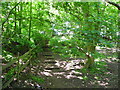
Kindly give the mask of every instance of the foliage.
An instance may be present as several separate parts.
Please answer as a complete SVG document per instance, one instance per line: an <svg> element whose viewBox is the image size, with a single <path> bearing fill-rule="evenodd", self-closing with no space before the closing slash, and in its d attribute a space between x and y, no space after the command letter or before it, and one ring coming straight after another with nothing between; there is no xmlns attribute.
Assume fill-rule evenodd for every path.
<svg viewBox="0 0 120 90"><path fill-rule="evenodd" d="M39 83L39 84L44 82L44 79L37 76L31 75L31 79L36 82Z"/></svg>
<svg viewBox="0 0 120 90"><path fill-rule="evenodd" d="M15 75L18 69L18 67L14 67L16 68L11 68L7 73L5 76L5 80L8 81Z"/></svg>
<svg viewBox="0 0 120 90"><path fill-rule="evenodd" d="M4 50L3 49L3 54L2 54L5 59L3 62L8 62L12 60L13 58L13 54Z"/></svg>
<svg viewBox="0 0 120 90"><path fill-rule="evenodd" d="M110 5L108 6L105 4L101 2L83 2L85 3L79 2L27 2L19 2L21 3L13 2L5 2L7 3L2 3L3 7L2 8L2 15L3 45L3 50L13 53L14 55L18 55L18 52L22 55L26 52L30 50L30 48L36 47L37 49L38 50L34 51L36 54L40 52L44 51L44 47L51 46L53 51L53 52L58 53L64 58L73 57L77 58L75 57L86 58L88 61L88 67L93 65L95 59L102 58L100 57L104 55L100 55L96 50L96 46L113 48L118 45L115 43L119 40L117 40L118 26L118 12L117 8Z"/></svg>
<svg viewBox="0 0 120 90"><path fill-rule="evenodd" d="M95 74L95 73L102 74L107 71L106 63L105 62L97 61L99 62L95 62L95 67L94 68L90 68L90 73Z"/></svg>
<svg viewBox="0 0 120 90"><path fill-rule="evenodd" d="M84 68L80 70L77 70L77 72L87 73L90 72L92 74L104 74L107 70L106 63L101 61L96 61L94 65L94 67L88 68L89 69Z"/></svg>

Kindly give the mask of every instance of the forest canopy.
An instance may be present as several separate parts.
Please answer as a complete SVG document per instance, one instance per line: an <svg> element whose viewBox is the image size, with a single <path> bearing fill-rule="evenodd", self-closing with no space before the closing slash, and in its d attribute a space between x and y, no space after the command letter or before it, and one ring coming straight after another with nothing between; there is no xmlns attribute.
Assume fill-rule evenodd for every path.
<svg viewBox="0 0 120 90"><path fill-rule="evenodd" d="M19 52L23 54L24 53L29 50L29 48L35 47L35 45L39 44L42 51L42 47L47 43L52 46L52 47L55 51L61 49L61 51L59 52L66 53L69 57L82 55L85 56L87 52L88 53L90 53L87 55L92 55L96 57L99 54L94 50L96 46L113 47L116 45L118 38L117 39L118 25L118 9L109 4L109 5L104 2L61 2L32 2L34 3L28 2L13 2L9 3L5 2L6 3L2 3L4 9L2 9L2 19L3 23L2 24L3 46L3 50L11 50L11 52L15 53ZM63 46L64 44L64 47L60 47ZM84 52L82 50L83 48Z"/></svg>

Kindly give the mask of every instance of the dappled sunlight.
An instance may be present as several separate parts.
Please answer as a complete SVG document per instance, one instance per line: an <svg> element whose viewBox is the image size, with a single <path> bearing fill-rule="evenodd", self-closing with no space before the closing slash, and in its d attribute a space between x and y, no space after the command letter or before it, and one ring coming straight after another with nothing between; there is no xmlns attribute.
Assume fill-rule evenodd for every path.
<svg viewBox="0 0 120 90"><path fill-rule="evenodd" d="M111 57L109 58L102 59L102 61L105 61L110 63L114 62L118 62L119 60L119 59Z"/></svg>
<svg viewBox="0 0 120 90"><path fill-rule="evenodd" d="M64 72L53 72L54 75L64 75L66 73Z"/></svg>
<svg viewBox="0 0 120 90"><path fill-rule="evenodd" d="M66 70L79 69L81 69L83 67L79 64L84 61L80 60L77 59L77 60L63 61L62 60L60 61L61 60L57 61L58 62L54 65L58 65L57 66L62 68Z"/></svg>
<svg viewBox="0 0 120 90"><path fill-rule="evenodd" d="M108 83L106 82L101 81L97 81L99 85L104 86L108 85Z"/></svg>
<svg viewBox="0 0 120 90"><path fill-rule="evenodd" d="M77 59L75 60L66 61L60 60L54 60L57 62L53 65L51 64L45 65L45 70L44 68L43 72L38 72L42 75L49 76L58 76L59 75L68 79L73 78L77 78L76 74L77 75L81 75L82 73L74 71L80 69L84 66L82 66L80 65L81 59ZM55 70L53 72L52 68L53 69ZM50 68L51 70L49 70Z"/></svg>
<svg viewBox="0 0 120 90"><path fill-rule="evenodd" d="M63 85L64 86L67 86L76 87L76 85L82 85L79 87L85 87L90 88L88 87L94 88L95 85L97 89L98 88L103 88L101 87L108 88L110 86L110 82L114 79L109 77L114 76L113 73L113 72L117 74L117 72L111 71L111 68L105 68L109 71L104 71L105 69L104 67L109 67L113 66L111 62L111 64L107 64L103 61L96 60L96 64L95 68L91 69L90 69L86 71L83 70L83 66L80 64L84 62L84 59L78 58L76 59L72 58L69 60L62 60L58 59L52 60L54 59L48 60L45 59L45 63L39 65L42 65L40 68L38 64L31 67L31 73L41 77L45 79L45 83L47 83L43 85L55 87L55 86L59 84L55 84L61 82L66 84ZM35 85L34 83L29 81L25 81L25 83L26 85L34 87L35 86L40 87L41 85L37 83ZM63 86L62 85L61 83L60 86ZM117 66L115 65L114 65L115 67ZM26 72L25 70L24 72ZM37 70L39 71L36 71ZM116 85L117 87L117 84Z"/></svg>
<svg viewBox="0 0 120 90"><path fill-rule="evenodd" d="M109 52L109 53L112 52L113 53L119 50L118 48L114 47L114 48L102 47L96 46L96 50L102 53Z"/></svg>
<svg viewBox="0 0 120 90"><path fill-rule="evenodd" d="M52 76L52 74L48 72L41 72L42 75L48 76Z"/></svg>
<svg viewBox="0 0 120 90"><path fill-rule="evenodd" d="M73 81L71 83L75 82L79 84L80 83L82 87L93 87L93 89L96 84L97 86L95 87L104 87L106 88L110 86L110 83L109 82L111 81L110 77L113 76L113 72L112 72L107 69L108 71L104 71L102 70L103 68L106 69L104 67L108 67L108 63L107 65L104 61L102 62L98 60L96 60L97 67L95 67L95 71L91 71L93 70L91 69L85 72L81 71L83 68L84 67L80 64L84 62L84 60L82 59L73 59L75 58L68 60L63 60L57 59L59 60L55 59L54 61L50 60L52 61L46 61L45 66L41 67L44 68L43 71L40 71L36 74L48 79L46 79L46 81L48 84L48 86L51 85L55 86L55 83L53 84L54 80L59 82L59 80L63 80L61 81L68 83L69 85L69 80ZM32 68L36 69L35 67ZM107 75L109 76L106 76ZM63 81L64 80L66 81Z"/></svg>
<svg viewBox="0 0 120 90"><path fill-rule="evenodd" d="M63 78L61 76L57 76L57 78Z"/></svg>
<svg viewBox="0 0 120 90"><path fill-rule="evenodd" d="M77 78L76 77L75 75L65 75L64 74L65 78L69 79L73 78Z"/></svg>
<svg viewBox="0 0 120 90"><path fill-rule="evenodd" d="M50 88L106 88L110 87L111 88L118 87L118 74L119 56L120 52L117 38L120 36L119 32L119 23L118 25L119 18L118 11L120 8L119 2L112 2L108 0L102 0L106 3L100 2L83 2L85 3L79 2L61 2L63 0L59 0L60 2L5 2L8 0L4 0L6 1L2 3L3 8L1 8L2 14L0 14L2 21L2 41L0 46L2 46L0 54L0 60L3 62L1 63L2 68L0 71L3 72L1 76L3 84L2 89L13 88L31 88L45 90L40 87ZM85 1L81 0L79 1Z"/></svg>
<svg viewBox="0 0 120 90"><path fill-rule="evenodd" d="M96 64L95 68L91 69L90 69L86 71L83 70L83 66L80 64L84 62L84 59L76 59L72 58L74 59L62 60L58 59L52 60L54 59L49 60L45 60L45 64L43 61L43 64L37 64L32 66L31 69L31 73L37 76L40 76L45 79L45 83L43 83L43 85L55 87L58 84L55 84L61 82L60 86L62 86L62 82L63 84L64 82L63 86L75 87L79 87L80 84L81 89L83 86L83 88L87 87L87 88L91 87L92 88L96 87L97 88L103 88L101 87L107 88L111 86L110 83L114 78L110 78L115 75L112 73L116 73L117 74L116 70L112 71L111 72L111 68L105 68L109 71L103 71L106 69L103 67L110 67L112 66L115 70L118 64L113 63L107 64L103 61L96 60ZM41 84L37 83L38 82L34 83L30 80L25 80L23 86L23 87L28 86L30 86L40 88L41 86ZM27 69L22 72L25 73L28 71ZM115 85L113 83L112 87ZM115 84L116 88L117 86L117 84ZM43 66L38 66L41 65ZM114 80L113 82L115 82ZM21 81L20 83L22 83Z"/></svg>

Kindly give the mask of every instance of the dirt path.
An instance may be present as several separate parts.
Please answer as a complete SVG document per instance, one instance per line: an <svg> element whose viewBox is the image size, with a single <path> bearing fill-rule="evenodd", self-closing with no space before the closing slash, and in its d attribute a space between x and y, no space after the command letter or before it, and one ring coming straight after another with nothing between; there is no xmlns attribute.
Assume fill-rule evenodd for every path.
<svg viewBox="0 0 120 90"><path fill-rule="evenodd" d="M46 72L45 74L45 71L43 76L43 74L41 75L45 80L45 84L44 82L43 87L52 88L86 88L84 87L91 88L95 88L93 87L100 88L116 88L118 84L118 80L117 76L118 78L117 70L113 70L113 68L111 67L115 66L114 69L118 67L117 66L116 64L108 64L109 70L109 71L103 74L90 74L86 73L88 74L79 73L75 74L75 70L65 71L60 72L57 70L49 72ZM84 77L87 76L87 78L85 79L82 78ZM98 77L98 79L96 78L94 77Z"/></svg>
<svg viewBox="0 0 120 90"><path fill-rule="evenodd" d="M75 59L67 60L62 60L59 58L58 57L60 56L57 56L50 52L45 52L41 55L39 56L39 60L36 60L36 64L32 66L31 73L44 79L44 82L38 84L38 83L31 81L32 80L26 77L30 74L24 73L27 75L25 76L24 74L20 77L24 78L19 84L19 86L14 84L13 85L13 86L20 87L41 88L41 86L45 88L118 88L118 63L114 62L108 62L106 60L102 61L108 63L106 64L105 64L104 68L102 68L96 67L96 69L95 71L89 70L85 72L86 71L80 71L80 70L83 66L82 67L81 62L83 62L83 59ZM110 61L110 59L108 60Z"/></svg>
<svg viewBox="0 0 120 90"><path fill-rule="evenodd" d="M40 84L44 87L49 88L87 88L85 87L90 88L117 88L118 86L118 63L107 63L106 67L105 65L107 71L103 71L101 70L96 73L89 73L89 71L88 71L85 73L80 72L76 72L82 68L82 65L80 64L82 61L82 59L75 59L67 61L63 60L54 60L56 59L52 58L51 59L52 55L47 55L47 58L44 60L47 61L42 63L44 63L44 67L42 68L44 68L42 72L40 70L37 74L41 76L41 77L45 79L45 82L42 84ZM48 57L49 59L49 60L47 59Z"/></svg>

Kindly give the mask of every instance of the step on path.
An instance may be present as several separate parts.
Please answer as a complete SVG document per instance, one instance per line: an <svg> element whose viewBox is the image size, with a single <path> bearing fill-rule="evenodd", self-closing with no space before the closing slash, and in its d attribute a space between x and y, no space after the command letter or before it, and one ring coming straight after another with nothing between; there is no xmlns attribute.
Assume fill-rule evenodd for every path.
<svg viewBox="0 0 120 90"><path fill-rule="evenodd" d="M53 72L57 70L58 70L62 69L56 65L57 61L55 60L56 58L54 53L49 50L47 49L49 48L45 48L48 50L44 50L48 52L44 52L43 55L44 56L43 67L43 69L44 67L43 72L46 72L45 75L47 72L45 71L49 71Z"/></svg>
<svg viewBox="0 0 120 90"><path fill-rule="evenodd" d="M75 62L76 62L75 60L73 66L71 63L67 63L67 61L61 60L60 59L59 57L61 57L48 50L46 50L47 52L42 53L43 57L43 59L44 59L42 63L42 67L43 69L42 70L44 71L40 72L42 71L38 72L44 74L42 75L50 76L48 75L53 76L51 75L55 76L58 75L56 76L61 75L59 76L63 75L60 73L66 74L66 75L70 74L71 71L72 74L76 74L77 73L72 70L76 70L81 68L79 66L77 69L75 65L81 66L79 65L81 64L77 63L81 61L79 59L76 64ZM69 67L71 68L66 68ZM48 72L46 72L47 70ZM49 72L49 74L47 73Z"/></svg>
<svg viewBox="0 0 120 90"><path fill-rule="evenodd" d="M82 74L79 73L78 71L76 74L75 70L77 69L73 68L66 69L65 65L66 66L71 67L66 61L62 60L59 58L60 56L55 54L46 48L48 50L44 50L47 51L42 53L42 54L44 61L43 59L42 65L42 69L43 67L42 71L40 70L38 71L39 75L40 75L45 79L45 83L42 85L43 87L52 88L62 88L69 87L67 88L73 87L71 88L76 87L76 84L74 87L74 84L72 83L71 85L71 82L75 82L74 81L74 79L69 79L72 78L76 78L78 82L79 81L81 80L75 77L77 77Z"/></svg>

